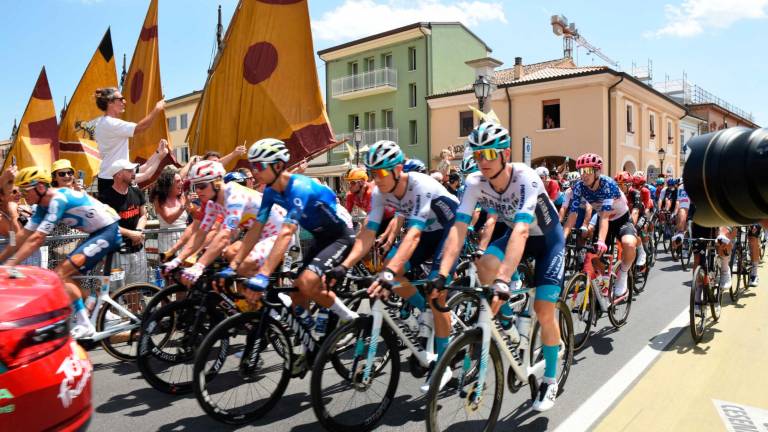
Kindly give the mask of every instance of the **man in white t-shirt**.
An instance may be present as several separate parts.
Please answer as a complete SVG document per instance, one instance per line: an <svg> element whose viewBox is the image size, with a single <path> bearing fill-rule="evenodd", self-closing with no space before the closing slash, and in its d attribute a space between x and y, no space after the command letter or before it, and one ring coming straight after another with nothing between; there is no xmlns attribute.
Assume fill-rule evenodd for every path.
<svg viewBox="0 0 768 432"><path fill-rule="evenodd" d="M99 193L111 187L113 182L112 177L107 172L117 160L129 160L129 138L146 130L150 127L156 118L165 109L165 100L158 101L154 108L147 116L137 123L128 122L118 118L125 110L125 99L117 88L109 87L96 90L96 102L99 109L103 111L105 115L91 121L94 132L93 136L97 143L102 159L100 170L98 174L98 187ZM153 154L146 163L139 167L139 174L148 171L154 171L165 156L159 149Z"/></svg>

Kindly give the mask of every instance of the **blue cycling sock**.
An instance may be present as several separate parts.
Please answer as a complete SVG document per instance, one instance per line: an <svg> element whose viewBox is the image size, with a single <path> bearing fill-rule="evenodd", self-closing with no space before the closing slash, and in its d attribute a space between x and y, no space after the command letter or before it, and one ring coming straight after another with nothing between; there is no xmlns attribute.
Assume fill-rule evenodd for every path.
<svg viewBox="0 0 768 432"><path fill-rule="evenodd" d="M500 309L500 313L505 316L512 316L514 312L511 306L508 302L504 302L501 307ZM509 320L502 318L501 321L504 328L508 328L506 327L509 326Z"/></svg>
<svg viewBox="0 0 768 432"><path fill-rule="evenodd" d="M445 351L450 341L450 337L444 337L446 338L439 337L435 337L435 349L437 356L438 361L442 355Z"/></svg>
<svg viewBox="0 0 768 432"><path fill-rule="evenodd" d="M415 294L405 300L418 309L422 312L426 310L426 303L425 299L418 290L417 292L416 290Z"/></svg>
<svg viewBox="0 0 768 432"><path fill-rule="evenodd" d="M72 305L74 309L74 312L77 313L80 311L85 309L84 301L80 298L72 302Z"/></svg>
<svg viewBox="0 0 768 432"><path fill-rule="evenodd" d="M517 281L521 280L521 279L520 275L518 271L515 271L512 276L511 280L513 281Z"/></svg>
<svg viewBox="0 0 768 432"><path fill-rule="evenodd" d="M542 350L545 361L545 368L544 377L552 379L556 378L557 368L558 355L559 349L559 345L549 346L544 344Z"/></svg>

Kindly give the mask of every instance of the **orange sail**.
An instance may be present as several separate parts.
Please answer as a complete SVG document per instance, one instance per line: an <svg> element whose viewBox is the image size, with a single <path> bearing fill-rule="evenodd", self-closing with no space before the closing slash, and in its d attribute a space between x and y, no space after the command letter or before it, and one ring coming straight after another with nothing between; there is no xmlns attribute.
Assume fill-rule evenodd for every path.
<svg viewBox="0 0 768 432"><path fill-rule="evenodd" d="M160 75L158 33L158 11L157 0L151 0L146 17L139 36L122 90L122 94L126 99L126 106L124 120L137 123L149 114L154 108L157 102L163 98ZM161 113L153 122L150 128L130 139L130 156L133 161L146 161L157 149L158 144L161 139L169 140L165 114Z"/></svg>
<svg viewBox="0 0 768 432"><path fill-rule="evenodd" d="M292 164L331 148L335 143L322 100L315 64L307 0L240 0L224 39L224 47L215 62L189 130L188 139L192 153L201 154L212 149L226 155L239 145L248 145L261 138L272 137L284 140L291 150Z"/></svg>
<svg viewBox="0 0 768 432"><path fill-rule="evenodd" d="M101 161L98 146L93 136L93 130L89 122L103 115L96 105L94 96L96 89L106 87L117 87L117 76L110 31L108 28L105 34L84 72L73 94L62 118L59 133L59 158L69 159L76 170L85 172L85 184L90 185L93 179L98 173Z"/></svg>
<svg viewBox="0 0 768 432"><path fill-rule="evenodd" d="M53 102L45 68L43 67L35 85L33 92L24 112L17 132L3 166L3 170L10 166L15 157L16 165L20 168L34 166L43 167L50 169L58 144L58 127L55 108Z"/></svg>

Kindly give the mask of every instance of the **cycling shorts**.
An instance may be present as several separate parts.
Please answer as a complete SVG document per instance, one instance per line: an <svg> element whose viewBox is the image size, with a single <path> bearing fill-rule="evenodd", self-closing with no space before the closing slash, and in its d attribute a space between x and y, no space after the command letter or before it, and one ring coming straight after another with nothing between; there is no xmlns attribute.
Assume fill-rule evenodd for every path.
<svg viewBox="0 0 768 432"><path fill-rule="evenodd" d="M610 247L616 240L617 236L620 239L625 236L629 235L633 236L637 236L637 232L630 218L630 213L628 212L619 218L609 222L609 226L605 241L605 244ZM597 241L599 233L599 222L595 227L593 240Z"/></svg>
<svg viewBox="0 0 768 432"><path fill-rule="evenodd" d="M356 238L354 231L345 225L340 225L342 227L336 235L330 236L315 236L312 241L311 245L303 256L303 265L299 270L299 274L305 270L311 271L321 277L330 270L343 262L351 250Z"/></svg>
<svg viewBox="0 0 768 432"><path fill-rule="evenodd" d="M719 232L718 228L706 227L699 225L694 222L691 225L691 239L705 238L709 239L716 238ZM707 243L696 240L693 240L692 245L692 250L694 254L703 252Z"/></svg>
<svg viewBox="0 0 768 432"><path fill-rule="evenodd" d="M88 238L84 239L67 258L80 273L84 274L91 270L110 253L117 252L120 248L123 242L122 237L119 231L119 224L117 221L90 234Z"/></svg>
<svg viewBox="0 0 768 432"><path fill-rule="evenodd" d="M449 228L444 228L428 232L421 232L421 236L418 244L406 265L405 271L409 271L412 269L419 270L422 264L426 263L429 259L433 259L428 277L436 276L439 270L443 252L443 246L449 232ZM399 241L388 253L386 259L388 261L394 257L402 241ZM458 261L453 263L449 274L453 274ZM421 276L417 273L417 277ZM439 254L435 255L436 251Z"/></svg>

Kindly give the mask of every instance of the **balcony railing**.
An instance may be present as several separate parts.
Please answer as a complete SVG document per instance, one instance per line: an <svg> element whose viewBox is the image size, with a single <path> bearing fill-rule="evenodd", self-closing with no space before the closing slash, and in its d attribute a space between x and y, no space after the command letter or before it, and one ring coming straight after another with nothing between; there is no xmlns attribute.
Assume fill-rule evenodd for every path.
<svg viewBox="0 0 768 432"><path fill-rule="evenodd" d="M398 129L390 128L382 128L384 129L364 130L363 133L362 140L359 147L361 147L372 144L380 140L386 140L398 142ZM336 134L336 140L340 142L346 139L350 145L355 146L353 133L344 133ZM343 144L334 148L333 153L347 153L347 149L346 144Z"/></svg>
<svg viewBox="0 0 768 432"><path fill-rule="evenodd" d="M350 75L332 80L332 97L340 99L347 99L393 91L397 90L397 70L390 68L381 68L359 74Z"/></svg>

